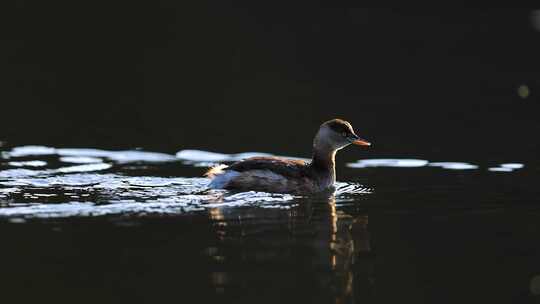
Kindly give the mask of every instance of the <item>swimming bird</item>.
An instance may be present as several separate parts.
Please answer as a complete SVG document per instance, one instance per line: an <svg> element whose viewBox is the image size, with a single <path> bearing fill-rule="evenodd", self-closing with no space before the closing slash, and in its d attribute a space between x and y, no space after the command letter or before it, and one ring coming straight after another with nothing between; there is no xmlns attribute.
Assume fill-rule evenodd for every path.
<svg viewBox="0 0 540 304"><path fill-rule="evenodd" d="M291 193L298 194L320 192L333 189L336 178L335 167L335 156L337 151L351 144L362 146L370 146L370 143L356 135L350 123L340 119L333 119L323 123L316 134L313 143L313 154L311 162L275 157L252 157L229 165L219 165L208 170L205 175L211 179L209 189L227 189L245 191L259 191L281 193Z"/></svg>

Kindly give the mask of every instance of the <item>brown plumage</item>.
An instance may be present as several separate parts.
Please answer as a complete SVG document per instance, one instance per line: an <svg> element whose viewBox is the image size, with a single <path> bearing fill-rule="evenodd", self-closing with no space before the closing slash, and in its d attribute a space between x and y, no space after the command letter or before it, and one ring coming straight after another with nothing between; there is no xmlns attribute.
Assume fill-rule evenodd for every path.
<svg viewBox="0 0 540 304"><path fill-rule="evenodd" d="M310 175L310 167L305 161L288 159L277 157L254 157L238 162L232 164L225 170L233 170L239 172L245 172L251 170L269 170L275 173L291 178L302 178Z"/></svg>
<svg viewBox="0 0 540 304"><path fill-rule="evenodd" d="M316 134L313 145L313 157L311 162L307 162L276 157L254 157L234 163L229 166L221 165L210 169L205 175L212 179L209 188L235 189L245 191L249 190L285 193L300 193L317 192L332 189L335 182L335 152L351 143L359 145L370 145L365 141L358 138L349 122L339 119L335 119L323 123Z"/></svg>

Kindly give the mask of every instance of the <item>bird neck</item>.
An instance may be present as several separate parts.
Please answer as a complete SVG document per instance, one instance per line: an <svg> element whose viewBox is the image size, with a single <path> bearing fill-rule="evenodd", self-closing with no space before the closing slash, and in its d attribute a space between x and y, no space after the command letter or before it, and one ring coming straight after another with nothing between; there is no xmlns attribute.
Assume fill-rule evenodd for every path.
<svg viewBox="0 0 540 304"><path fill-rule="evenodd" d="M330 147L324 146L314 145L312 161L312 166L316 173L329 180L333 184L335 181L335 158L336 150Z"/></svg>

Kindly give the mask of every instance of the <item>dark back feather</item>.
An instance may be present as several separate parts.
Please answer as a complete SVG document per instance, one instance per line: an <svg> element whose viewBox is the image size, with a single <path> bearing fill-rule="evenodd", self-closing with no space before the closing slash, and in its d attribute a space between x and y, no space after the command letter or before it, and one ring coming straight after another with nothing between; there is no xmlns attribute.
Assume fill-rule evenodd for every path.
<svg viewBox="0 0 540 304"><path fill-rule="evenodd" d="M239 172L243 172L251 170L266 170L291 178L297 178L310 177L311 170L309 164L301 160L294 160L275 157L255 157L234 163L224 170L233 170Z"/></svg>

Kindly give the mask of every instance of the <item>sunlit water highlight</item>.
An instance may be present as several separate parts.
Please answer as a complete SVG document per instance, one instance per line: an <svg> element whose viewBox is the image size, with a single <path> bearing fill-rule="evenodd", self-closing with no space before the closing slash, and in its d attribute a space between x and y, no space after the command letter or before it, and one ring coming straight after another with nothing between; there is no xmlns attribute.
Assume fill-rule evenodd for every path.
<svg viewBox="0 0 540 304"><path fill-rule="evenodd" d="M353 168L374 168L378 167L397 168L408 168L431 167L436 167L449 170L473 170L482 168L478 165L466 162L431 162L427 160L417 159L363 159L356 162L347 164L348 167ZM520 163L504 163L496 167L488 167L487 171L511 172L515 170L524 168L524 164Z"/></svg>
<svg viewBox="0 0 540 304"><path fill-rule="evenodd" d="M249 191L240 193L218 190L207 190L209 180L205 178L191 178L164 176L132 176L126 166L136 165L143 167L152 164L177 162L188 163L194 166L206 166L219 162L230 162L254 156L271 155L264 153L243 153L231 155L193 150L180 151L176 156L163 153L140 151L111 151L96 149L61 149L39 146L22 146L2 153L0 176L0 218L7 218L15 222L30 218L54 218L117 215L135 215L142 216L150 214L172 215L203 210L207 208L226 207L253 206L263 208L289 208L297 203L295 199L300 198L287 194L279 194ZM336 188L336 195L360 195L371 193L370 189L351 183L337 183ZM48 161L39 159L45 157Z"/></svg>
<svg viewBox="0 0 540 304"><path fill-rule="evenodd" d="M151 175L140 175L140 171L150 165L174 163L198 167L212 166L218 163L228 163L255 156L268 156L272 154L255 152L227 154L196 150L182 150L175 155L137 150L113 151L94 149L57 148L40 146L22 146L1 153L0 160L0 218L7 218L16 222L21 219L36 218L53 218L116 215L137 215L141 216L151 214L172 215L220 207L229 208L243 206L253 206L261 208L289 208L299 203L300 197L287 194L275 194L260 192L245 192L239 193L217 190L208 191L207 187L209 180L205 178L192 178L168 176L160 176L159 170ZM452 170L469 170L480 169L479 165L463 162L432 162L420 159L364 159L346 165L352 168L371 168L384 167L407 168L433 167ZM337 183L334 195L337 204L353 201L356 196L370 194L374 190L355 183ZM511 172L525 167L520 163L505 163L495 167L489 167L488 171ZM133 169L138 170L134 177Z"/></svg>

